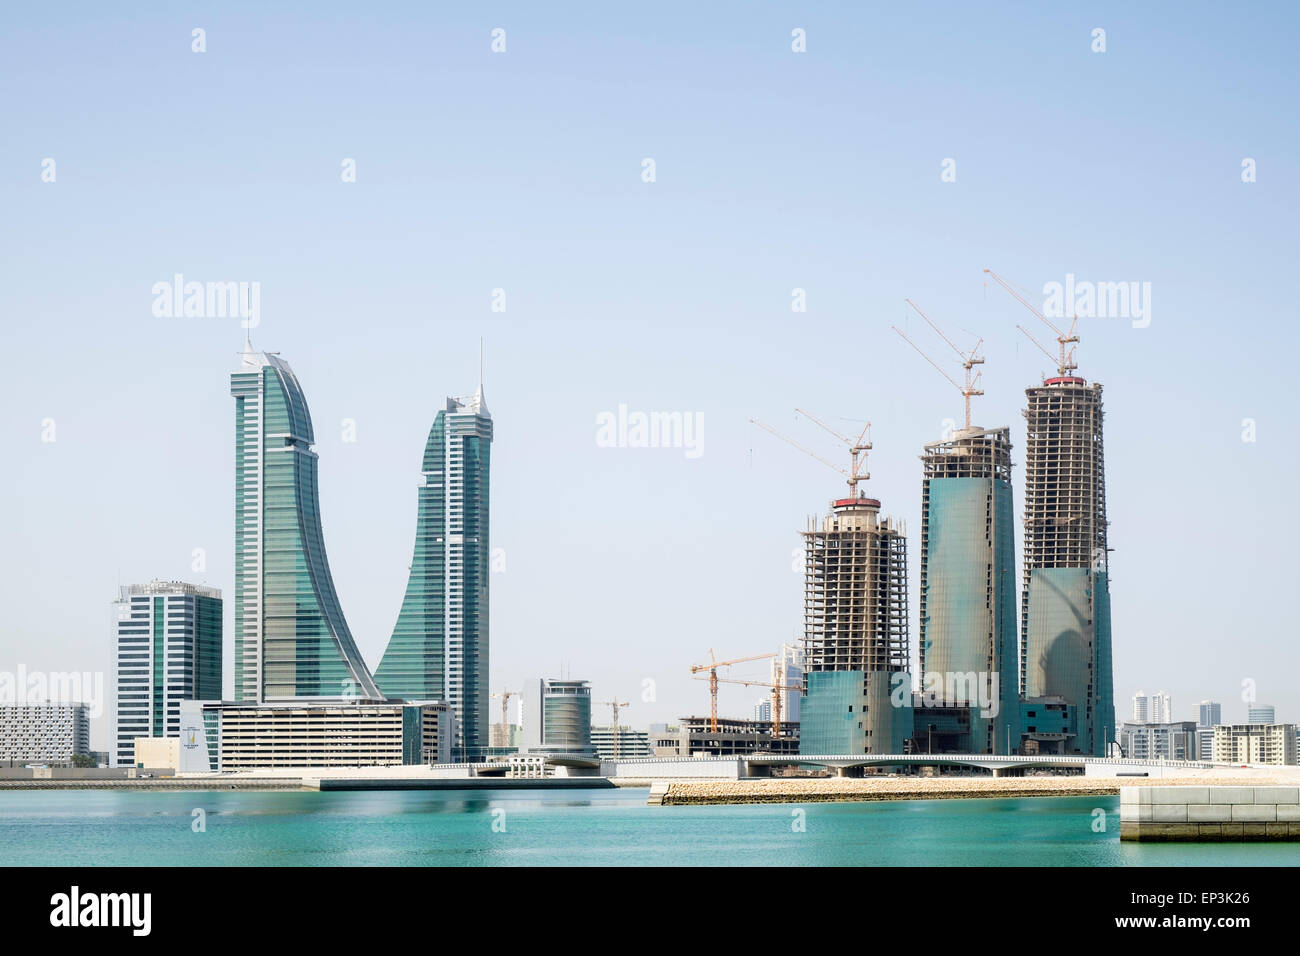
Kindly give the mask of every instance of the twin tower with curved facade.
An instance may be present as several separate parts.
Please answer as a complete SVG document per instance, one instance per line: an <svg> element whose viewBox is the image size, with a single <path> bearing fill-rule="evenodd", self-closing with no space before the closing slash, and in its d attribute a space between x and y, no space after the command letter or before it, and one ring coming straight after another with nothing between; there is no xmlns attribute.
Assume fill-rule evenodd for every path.
<svg viewBox="0 0 1300 956"><path fill-rule="evenodd" d="M324 704L355 700L444 701L456 716L455 754L471 760L486 751L489 730L488 693L489 467L493 425L480 388L467 404L451 398L433 421L422 460L415 548L405 596L386 650L374 674L364 662L346 622L330 572L322 534L313 429L303 390L288 363L274 353L256 352L247 340L239 368L230 374L236 425L235 517L235 700L244 702Z"/></svg>

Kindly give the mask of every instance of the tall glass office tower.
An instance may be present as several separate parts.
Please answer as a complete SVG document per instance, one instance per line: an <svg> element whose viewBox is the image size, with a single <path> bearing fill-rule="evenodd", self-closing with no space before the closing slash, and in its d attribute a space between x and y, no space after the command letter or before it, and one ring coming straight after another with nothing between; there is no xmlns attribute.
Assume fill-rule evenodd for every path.
<svg viewBox="0 0 1300 956"><path fill-rule="evenodd" d="M254 351L247 340L240 368L231 373L231 390L236 405L235 570L235 700L242 701L377 699L382 697L354 642L343 615L328 566L321 527L313 430L303 391L290 366L277 355Z"/></svg>
<svg viewBox="0 0 1300 956"><path fill-rule="evenodd" d="M115 640L113 762L115 766L135 766L134 742L137 737L180 737L181 701L221 699L222 691L222 597L217 589L180 582L154 581L149 584L122 586L114 606Z"/></svg>
<svg viewBox="0 0 1300 956"><path fill-rule="evenodd" d="M441 700L451 705L456 715L455 759L475 759L484 755L489 744L488 640L489 526L489 471L493 423L480 387L468 404L448 398L445 409L438 412L426 442L418 498L416 541L408 585L396 625L375 676L385 695L410 700Z"/></svg>

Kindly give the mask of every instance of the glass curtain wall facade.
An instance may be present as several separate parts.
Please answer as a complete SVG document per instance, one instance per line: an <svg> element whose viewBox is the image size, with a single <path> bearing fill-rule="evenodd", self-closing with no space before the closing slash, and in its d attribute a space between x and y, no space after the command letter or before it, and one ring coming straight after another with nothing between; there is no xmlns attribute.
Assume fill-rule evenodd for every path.
<svg viewBox="0 0 1300 956"><path fill-rule="evenodd" d="M490 744L488 673L489 631L490 520L489 515L490 453L494 425L480 389L467 404L451 398L435 418L425 446L418 497L416 539L407 588L394 630L376 672L377 683L388 696L411 700L439 700L450 704L456 716L455 759L472 760L484 756Z"/></svg>
<svg viewBox="0 0 1300 956"><path fill-rule="evenodd" d="M222 602L220 590L178 582L159 582L121 587L115 604L115 702L112 761L118 766L134 766L135 737L180 737L180 702L188 700L220 700L222 692Z"/></svg>
<svg viewBox="0 0 1300 956"><path fill-rule="evenodd" d="M923 691L932 686L943 699L929 703L969 710L969 738L960 748L973 753L1014 753L1020 746L1020 721L1013 507L1011 481L1011 448L1009 428L960 430L950 439L927 444L923 453L922 540L920 579L919 652Z"/></svg>
<svg viewBox="0 0 1300 956"><path fill-rule="evenodd" d="M329 569L323 539L319 503L317 460L311 421L303 391L290 366L276 355L255 352L247 345L241 367L231 374L231 391L236 404L235 700L255 702L297 699L379 699L381 695L354 642L343 615Z"/></svg>

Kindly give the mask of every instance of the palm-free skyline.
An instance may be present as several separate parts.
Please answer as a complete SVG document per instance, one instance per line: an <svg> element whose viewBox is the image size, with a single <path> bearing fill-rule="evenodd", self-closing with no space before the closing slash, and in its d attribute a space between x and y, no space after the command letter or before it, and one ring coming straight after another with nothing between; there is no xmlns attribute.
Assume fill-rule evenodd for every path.
<svg viewBox="0 0 1300 956"><path fill-rule="evenodd" d="M776 4L567 11L508 4L484 11L403 5L375 13L332 3L279 19L247 3L142 14L86 6L5 11L0 50L7 90L0 169L5 340L2 594L7 608L0 671L111 669L110 607L118 585L173 578L223 589L228 674L233 674L233 460L228 376L245 339L238 317L156 315L157 282L259 283L255 347L281 353L298 375L315 423L324 539L341 606L366 664L377 667L407 583L421 451L437 409L475 389L481 337L493 417L491 689L564 672L632 703L622 719L637 726L706 710L707 692L688 675L690 663L773 650L802 629L801 528L845 488L840 476L749 424L757 417L837 462L845 452L793 409L802 406L847 432L873 422L867 491L920 535L921 447L962 417L962 397L889 329L896 324L943 363L952 355L903 301L910 296L961 346L983 337L987 359L974 424L1010 427L1018 543L1022 525L1025 390L1054 368L1015 326L1050 344L1051 333L981 270L1011 277L1042 309L1054 284L1138 282L1143 314L1080 319L1079 374L1103 383L1116 710L1141 686L1169 690L1176 719L1192 719L1202 697L1223 701L1225 720L1244 718L1243 680L1286 721L1300 718L1300 693L1282 679L1300 660L1273 596L1288 593L1298 521L1283 489L1297 462L1290 361L1299 342L1290 292L1297 193L1293 11L1189 18L1185 9L984 10L939 3L925 19L837 4L800 12ZM699 423L697 449L600 440L600 424L623 409ZM723 712L748 715L760 691L723 690ZM910 568L915 659L918 567Z"/></svg>

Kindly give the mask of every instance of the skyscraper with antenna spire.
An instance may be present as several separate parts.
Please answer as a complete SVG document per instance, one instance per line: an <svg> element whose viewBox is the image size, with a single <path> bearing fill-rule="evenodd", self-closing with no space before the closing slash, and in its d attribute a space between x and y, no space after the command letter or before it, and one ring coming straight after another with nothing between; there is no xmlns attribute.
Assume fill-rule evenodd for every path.
<svg viewBox="0 0 1300 956"><path fill-rule="evenodd" d="M469 760L483 758L490 743L488 668L490 547L489 542L489 475L493 422L484 399L480 359L480 384L474 396L467 400L450 398L436 416L425 444L418 495L416 540L406 592L392 635L374 676L385 695L414 701L437 700L450 704L456 715L454 759Z"/></svg>
<svg viewBox="0 0 1300 956"><path fill-rule="evenodd" d="M1026 701L1025 736L1038 750L1104 756L1116 735L1113 684L1104 457L1102 387L1076 374L1075 347L1079 340L1073 322L1067 331L1056 326L999 275L985 270L1055 333L1059 353L1054 356L1022 329L1056 365L1056 374L1027 389L1023 570L1020 649L1021 689ZM1068 706L1067 734L1037 735L1027 716L1036 703Z"/></svg>

